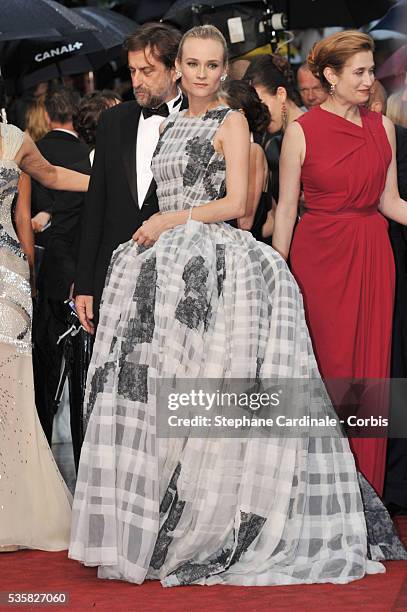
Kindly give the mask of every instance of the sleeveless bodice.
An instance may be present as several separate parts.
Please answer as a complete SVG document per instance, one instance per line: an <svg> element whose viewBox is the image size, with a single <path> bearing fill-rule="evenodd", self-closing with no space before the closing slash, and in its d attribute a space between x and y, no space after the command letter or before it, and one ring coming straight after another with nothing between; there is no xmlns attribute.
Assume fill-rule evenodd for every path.
<svg viewBox="0 0 407 612"><path fill-rule="evenodd" d="M361 127L329 111L316 107L303 115L297 120L304 132L306 144L306 154L301 174L307 211L313 213L345 213L364 214L376 211L385 182L388 168L391 158L391 150L383 124L381 115L361 108L360 112L363 125Z"/></svg>
<svg viewBox="0 0 407 612"><path fill-rule="evenodd" d="M0 170L0 342L15 346L19 351L31 353L31 315L32 307L28 265L12 223L12 207L15 194L16 196L20 171L14 159L23 141L24 133L13 125L0 124L1 147Z"/></svg>
<svg viewBox="0 0 407 612"><path fill-rule="evenodd" d="M186 111L174 113L165 120L162 133L152 160L152 171L157 184L157 192L160 210L167 211L187 209L224 197L226 188L225 177L226 166L224 157L216 151L213 145L214 138L219 127L230 112L237 112L228 108L219 106L206 112L202 117L186 117Z"/></svg>
<svg viewBox="0 0 407 612"><path fill-rule="evenodd" d="M17 255L22 256L22 252L12 222L12 206L14 197L17 191L17 187L20 174L20 171L13 159L19 148L22 142L22 132L16 133L14 126L0 124L0 129L2 156L0 159L0 248L9 248Z"/></svg>

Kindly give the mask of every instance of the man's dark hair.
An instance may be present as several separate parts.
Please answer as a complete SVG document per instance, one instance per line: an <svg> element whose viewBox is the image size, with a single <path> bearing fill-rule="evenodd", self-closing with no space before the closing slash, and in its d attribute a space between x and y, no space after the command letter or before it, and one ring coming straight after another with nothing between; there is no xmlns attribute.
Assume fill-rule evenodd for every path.
<svg viewBox="0 0 407 612"><path fill-rule="evenodd" d="M103 97L107 99L108 101L113 103L122 102L123 100L122 96L118 93L112 90L107 89L103 89L100 93L104 96Z"/></svg>
<svg viewBox="0 0 407 612"><path fill-rule="evenodd" d="M179 45L181 38L181 33L174 27L166 24L153 22L144 24L133 34L126 38L124 45L124 49L128 52L138 51L148 49L155 59L163 63L168 70L174 67Z"/></svg>
<svg viewBox="0 0 407 612"><path fill-rule="evenodd" d="M92 148L95 146L96 140L96 133L97 127L101 114L110 107L109 98L104 95L103 92L96 91L82 98L77 114L74 118L73 125L75 130L88 146Z"/></svg>
<svg viewBox="0 0 407 612"><path fill-rule="evenodd" d="M78 93L71 89L61 87L53 89L45 95L45 108L51 120L62 123L66 123L72 120L77 113L80 97Z"/></svg>

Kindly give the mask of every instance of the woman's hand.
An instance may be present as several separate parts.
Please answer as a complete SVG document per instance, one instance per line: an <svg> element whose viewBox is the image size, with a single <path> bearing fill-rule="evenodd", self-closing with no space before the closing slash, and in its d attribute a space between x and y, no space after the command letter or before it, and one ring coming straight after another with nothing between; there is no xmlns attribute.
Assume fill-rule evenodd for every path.
<svg viewBox="0 0 407 612"><path fill-rule="evenodd" d="M173 227L171 220L171 213L167 214L156 213L150 217L147 221L144 221L141 227L134 233L132 237L139 245L150 246L156 242L162 233Z"/></svg>
<svg viewBox="0 0 407 612"><path fill-rule="evenodd" d="M47 225L51 218L51 214L47 212L41 211L31 218L31 222L33 230L35 233L42 232L45 226Z"/></svg>

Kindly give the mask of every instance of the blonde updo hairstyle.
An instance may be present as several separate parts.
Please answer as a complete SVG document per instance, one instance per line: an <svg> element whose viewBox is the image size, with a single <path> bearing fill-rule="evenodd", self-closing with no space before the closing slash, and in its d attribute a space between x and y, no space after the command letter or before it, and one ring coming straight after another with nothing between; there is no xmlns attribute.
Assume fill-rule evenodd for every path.
<svg viewBox="0 0 407 612"><path fill-rule="evenodd" d="M357 53L368 51L374 52L374 40L368 35L355 30L348 30L333 34L315 43L308 56L307 61L309 67L314 76L319 79L324 89L329 92L331 85L326 78L324 74L325 68L329 67L334 70L337 75L341 74L346 62Z"/></svg>
<svg viewBox="0 0 407 612"><path fill-rule="evenodd" d="M183 47L186 40L192 38L202 40L213 40L218 42L222 45L223 51L223 63L226 67L228 63L228 50L226 41L219 29L212 25L208 24L206 25L196 26L186 32L181 39L178 50L177 59L180 62L182 58Z"/></svg>

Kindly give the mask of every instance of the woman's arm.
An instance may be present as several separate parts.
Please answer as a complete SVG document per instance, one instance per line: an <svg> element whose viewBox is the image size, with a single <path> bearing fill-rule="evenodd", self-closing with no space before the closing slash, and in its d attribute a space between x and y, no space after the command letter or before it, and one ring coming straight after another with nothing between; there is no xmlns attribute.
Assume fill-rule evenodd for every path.
<svg viewBox="0 0 407 612"><path fill-rule="evenodd" d="M219 130L214 143L215 149L224 154L226 165L226 196L193 208L191 219L205 223L213 223L242 217L245 215L248 187L249 152L250 146L250 136L247 122L244 116L239 112L232 112L226 118ZM155 242L163 232L176 226L187 222L190 214L189 209L170 213L154 215L137 230L132 238L140 244L149 245Z"/></svg>
<svg viewBox="0 0 407 612"><path fill-rule="evenodd" d="M23 251L27 257L30 271L32 294L35 295L34 257L34 236L31 223L31 181L29 176L23 173L20 177L18 185L18 195L15 212L15 222L17 234Z"/></svg>
<svg viewBox="0 0 407 612"><path fill-rule="evenodd" d="M252 227L254 219L261 196L264 190L267 179L268 168L267 163L263 149L256 143L251 143L250 147L249 162L248 196L247 198L245 215L238 219L237 225L240 229L249 231Z"/></svg>
<svg viewBox="0 0 407 612"><path fill-rule="evenodd" d="M282 146L279 169L280 177L280 182L279 197L276 211L272 245L274 249L280 253L284 259L288 258L294 225L296 220L300 191L300 186L301 168L305 154L305 138L301 127L297 122L293 122L288 127L285 133Z"/></svg>
<svg viewBox="0 0 407 612"><path fill-rule="evenodd" d="M398 188L397 179L396 150L396 144L395 129L393 123L385 116L383 116L383 122L392 150L392 159L387 172L385 187L380 200L379 209L384 215L404 225L407 225L407 202L400 197Z"/></svg>
<svg viewBox="0 0 407 612"><path fill-rule="evenodd" d="M41 154L28 134L25 134L23 144L19 150L15 160L21 169L46 187L52 189L72 191L87 192L89 181L89 176L57 166L51 165Z"/></svg>

